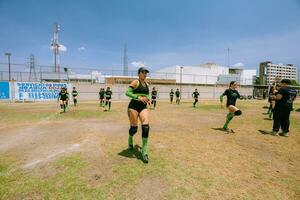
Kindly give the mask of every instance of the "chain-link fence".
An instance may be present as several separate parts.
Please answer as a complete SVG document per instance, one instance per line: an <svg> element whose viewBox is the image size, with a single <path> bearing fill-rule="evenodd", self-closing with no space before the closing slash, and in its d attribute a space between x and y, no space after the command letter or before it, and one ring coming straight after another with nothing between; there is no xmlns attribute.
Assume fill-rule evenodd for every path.
<svg viewBox="0 0 300 200"><path fill-rule="evenodd" d="M89 82L94 83L106 83L105 80L108 77L124 77L124 73L121 67L115 67L83 68L78 68L74 67L70 68L66 67L61 67L59 72L53 72L53 66L41 65L35 65L35 68L30 68L30 64L11 64L11 71L9 72L7 63L0 63L0 81L5 81L9 80L16 81L26 82L63 81ZM253 85L255 77L246 79L241 77L239 74L217 75L209 75L189 74L183 73L161 72L156 72L154 71L149 73L148 77L154 79L174 80L176 83L199 84L203 84L207 85L216 84L229 84L230 81L235 81L242 85ZM126 74L126 76L133 77L137 77L137 70L129 70Z"/></svg>

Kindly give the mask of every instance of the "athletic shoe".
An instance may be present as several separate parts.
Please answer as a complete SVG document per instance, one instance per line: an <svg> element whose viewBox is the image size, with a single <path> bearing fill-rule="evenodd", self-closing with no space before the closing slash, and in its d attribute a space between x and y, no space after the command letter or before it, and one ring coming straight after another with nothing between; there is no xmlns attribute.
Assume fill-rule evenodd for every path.
<svg viewBox="0 0 300 200"><path fill-rule="evenodd" d="M231 133L235 133L232 129L226 128L223 127L223 129L226 133L227 134Z"/></svg>
<svg viewBox="0 0 300 200"><path fill-rule="evenodd" d="M274 136L279 136L278 132L276 131L271 131L270 134Z"/></svg>
<svg viewBox="0 0 300 200"><path fill-rule="evenodd" d="M289 133L287 132L282 132L282 136L287 137L289 137Z"/></svg>
<svg viewBox="0 0 300 200"><path fill-rule="evenodd" d="M146 154L142 154L142 158L144 163L148 163L149 161L148 155Z"/></svg>

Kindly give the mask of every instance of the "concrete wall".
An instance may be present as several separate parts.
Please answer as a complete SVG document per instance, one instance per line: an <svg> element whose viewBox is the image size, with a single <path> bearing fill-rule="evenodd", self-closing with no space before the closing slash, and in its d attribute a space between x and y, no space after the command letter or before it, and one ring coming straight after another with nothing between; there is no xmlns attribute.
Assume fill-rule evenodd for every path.
<svg viewBox="0 0 300 200"><path fill-rule="evenodd" d="M119 84L111 85L101 84L79 83L72 83L72 85L76 87L79 94L79 99L86 100L98 100L98 95L99 89L102 87L106 88L108 86L110 87L113 93L113 100L124 100L129 99L124 94L128 87L128 84ZM192 94L196 88L200 94L200 99L218 99L221 94L229 87L227 86L221 86L209 85L203 86L195 85L191 85L185 84L187 85L182 85L182 99L192 99ZM150 86L150 92L152 89L152 87L156 87L158 91L158 99L169 99L169 93L172 88L175 92L176 88L180 89L180 85L169 85L155 84ZM253 86L243 86L238 88L241 95L253 95Z"/></svg>

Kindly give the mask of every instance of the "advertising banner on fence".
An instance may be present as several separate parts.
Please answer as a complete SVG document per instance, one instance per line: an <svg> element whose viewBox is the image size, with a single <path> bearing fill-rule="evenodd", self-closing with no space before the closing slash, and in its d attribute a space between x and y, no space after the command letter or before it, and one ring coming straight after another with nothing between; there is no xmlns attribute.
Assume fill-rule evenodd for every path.
<svg viewBox="0 0 300 200"><path fill-rule="evenodd" d="M39 101L55 100L58 98L58 94L61 88L62 87L66 87L68 88L68 92L70 93L72 88L71 84L65 83L50 83L52 82L44 83L23 82L15 82L15 100L41 100Z"/></svg>
<svg viewBox="0 0 300 200"><path fill-rule="evenodd" d="M10 83L8 82L0 82L0 100L9 100L10 98Z"/></svg>

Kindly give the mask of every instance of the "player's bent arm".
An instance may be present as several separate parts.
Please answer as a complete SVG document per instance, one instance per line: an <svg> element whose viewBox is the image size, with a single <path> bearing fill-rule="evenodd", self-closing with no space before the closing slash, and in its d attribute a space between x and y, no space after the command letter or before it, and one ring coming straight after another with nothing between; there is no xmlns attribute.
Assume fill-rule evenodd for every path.
<svg viewBox="0 0 300 200"><path fill-rule="evenodd" d="M133 99L137 99L139 97L137 95L133 94L134 87L135 89L138 81L139 80L135 80L133 81L132 81L130 85L127 90L126 89L125 95Z"/></svg>
<svg viewBox="0 0 300 200"><path fill-rule="evenodd" d="M275 97L274 95L272 99L276 100L280 100L282 97L282 95L281 94L277 94Z"/></svg>

